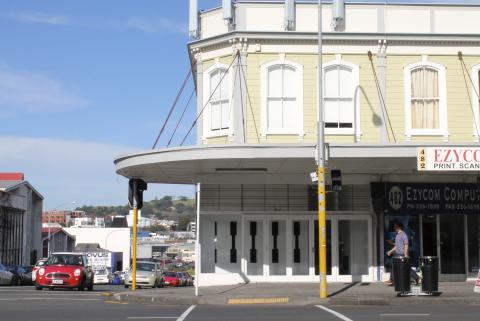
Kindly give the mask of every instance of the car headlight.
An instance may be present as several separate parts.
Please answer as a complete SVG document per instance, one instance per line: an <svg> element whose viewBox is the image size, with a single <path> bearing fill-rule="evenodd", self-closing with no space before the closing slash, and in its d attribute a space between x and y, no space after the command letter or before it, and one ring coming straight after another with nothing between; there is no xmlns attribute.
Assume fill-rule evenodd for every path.
<svg viewBox="0 0 480 321"><path fill-rule="evenodd" d="M155 274L153 273L149 275L151 276L149 277L154 278L155 276Z"/></svg>
<svg viewBox="0 0 480 321"><path fill-rule="evenodd" d="M80 269L76 269L74 272L74 276L78 277L79 275L80 277L81 271Z"/></svg>
<svg viewBox="0 0 480 321"><path fill-rule="evenodd" d="M44 268L40 268L38 271L38 273L41 277L42 276L45 274L45 269Z"/></svg>

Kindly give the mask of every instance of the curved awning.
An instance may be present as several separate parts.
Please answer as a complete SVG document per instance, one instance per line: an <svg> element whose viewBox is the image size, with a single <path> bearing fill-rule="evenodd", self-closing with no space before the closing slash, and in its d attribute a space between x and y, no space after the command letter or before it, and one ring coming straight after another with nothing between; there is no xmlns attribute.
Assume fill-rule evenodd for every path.
<svg viewBox="0 0 480 321"><path fill-rule="evenodd" d="M309 173L315 171L315 144L245 144L243 145L208 145L170 148L140 152L119 157L114 161L117 168L117 173L128 178L141 178L150 183L192 184L196 182L226 184L255 184L259 183L270 184L308 184L310 180ZM356 143L358 144L330 144L328 148L328 167L341 169L343 175L354 174L370 175L387 174L410 174L416 170L416 145L408 144L389 144L385 145Z"/></svg>

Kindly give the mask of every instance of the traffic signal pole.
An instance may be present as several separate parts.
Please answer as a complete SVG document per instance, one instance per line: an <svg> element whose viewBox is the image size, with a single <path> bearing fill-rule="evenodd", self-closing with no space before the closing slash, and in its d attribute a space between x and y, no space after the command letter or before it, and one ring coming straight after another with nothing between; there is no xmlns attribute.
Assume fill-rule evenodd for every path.
<svg viewBox="0 0 480 321"><path fill-rule="evenodd" d="M133 251L132 256L132 291L136 291L136 268L137 248L137 229L138 217L137 219L138 214L138 210L136 202L136 200L133 209L133 236L132 247Z"/></svg>
<svg viewBox="0 0 480 321"><path fill-rule="evenodd" d="M324 130L323 90L323 74L322 51L322 0L318 0L318 65L317 69L318 73L318 97L317 142L317 166L318 188L318 209L319 263L320 288L319 293L320 298L327 298L327 285L326 281L327 267L326 226L326 203L325 180L325 153Z"/></svg>

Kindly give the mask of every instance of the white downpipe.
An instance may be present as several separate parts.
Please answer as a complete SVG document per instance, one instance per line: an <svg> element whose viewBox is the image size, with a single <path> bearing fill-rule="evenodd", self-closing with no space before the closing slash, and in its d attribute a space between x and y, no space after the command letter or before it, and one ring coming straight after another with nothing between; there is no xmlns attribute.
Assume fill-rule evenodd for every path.
<svg viewBox="0 0 480 321"><path fill-rule="evenodd" d="M200 272L201 258L200 235L200 188L201 184L197 182L196 187L196 231L195 254L195 296L199 296L199 286Z"/></svg>

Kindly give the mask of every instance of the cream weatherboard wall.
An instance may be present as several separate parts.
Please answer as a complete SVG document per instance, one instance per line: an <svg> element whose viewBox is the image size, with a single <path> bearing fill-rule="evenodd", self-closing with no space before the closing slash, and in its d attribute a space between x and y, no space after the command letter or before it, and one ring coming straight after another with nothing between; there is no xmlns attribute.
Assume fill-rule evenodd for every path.
<svg viewBox="0 0 480 321"><path fill-rule="evenodd" d="M294 62L303 66L303 124L304 136L294 135L261 135L261 65L279 59L280 53L248 53L247 58L247 66L246 70L247 84L250 101L244 96L246 127L246 138L248 143L311 143L316 141L317 97L317 57L313 54L285 54L285 60ZM472 110L472 100L477 94L473 91L469 75L473 67L480 64L480 56L464 56L467 71L463 70L461 62L457 55L426 55L427 61L444 66L446 71L447 125L449 142L469 142L476 141L474 135L475 131ZM367 53L364 54L342 54L340 59L359 66L359 88L358 92L360 104L360 142L369 143L380 143L381 112L379 108L380 100L375 82L373 69ZM391 131L392 127L397 142L403 142L408 141L405 135L406 113L404 74L404 67L426 58L421 55L386 54L386 107L390 124L387 122L389 137L389 142L393 143L394 139ZM351 143L355 142L355 135L326 135L326 142ZM217 62L229 65L234 58L232 54L203 62L205 71ZM436 142L441 143L445 141L444 136L412 136L411 142ZM226 144L231 142L227 136L206 139L207 144ZM336 55L329 54L323 57L324 64L337 59ZM373 54L373 67L378 73L376 56Z"/></svg>

